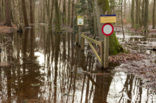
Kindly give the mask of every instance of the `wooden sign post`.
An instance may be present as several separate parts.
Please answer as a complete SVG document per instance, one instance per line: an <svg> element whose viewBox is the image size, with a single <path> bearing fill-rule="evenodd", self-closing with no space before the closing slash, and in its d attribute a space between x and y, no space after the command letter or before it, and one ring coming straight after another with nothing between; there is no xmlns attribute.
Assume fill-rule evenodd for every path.
<svg viewBox="0 0 156 103"><path fill-rule="evenodd" d="M101 15L100 18L100 23L116 23L116 15L114 14L112 15Z"/></svg>
<svg viewBox="0 0 156 103"><path fill-rule="evenodd" d="M77 16L77 25L79 26L83 26L84 24L84 17L82 16Z"/></svg>
<svg viewBox="0 0 156 103"><path fill-rule="evenodd" d="M101 53L103 54L101 54L102 58L101 56L102 60L102 64L104 68L107 68L109 65L109 59L108 61L109 53L109 36L111 36L113 34L114 30L114 28L112 24L109 23L116 23L116 15L101 15L100 18L100 23L103 24L105 25L103 25L101 30L104 36L104 40L102 44L102 49Z"/></svg>
<svg viewBox="0 0 156 103"><path fill-rule="evenodd" d="M84 16L77 16L77 20L78 30L78 34L76 38L77 38L77 41L78 45L81 45L82 50L84 47L83 48L84 44L84 40L80 38L82 37L80 36L81 34L80 29L81 31L81 28L84 24Z"/></svg>

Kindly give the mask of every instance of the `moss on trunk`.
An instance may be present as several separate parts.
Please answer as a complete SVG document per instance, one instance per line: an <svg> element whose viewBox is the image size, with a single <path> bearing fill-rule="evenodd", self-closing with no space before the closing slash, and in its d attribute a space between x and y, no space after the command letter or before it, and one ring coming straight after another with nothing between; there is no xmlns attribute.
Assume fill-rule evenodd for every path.
<svg viewBox="0 0 156 103"><path fill-rule="evenodd" d="M124 52L124 50L121 45L120 45L116 36L115 33L113 34L109 37L109 54L111 55L115 55L121 52Z"/></svg>
<svg viewBox="0 0 156 103"><path fill-rule="evenodd" d="M109 11L110 7L109 6L109 1L107 0L98 0L98 4L101 9L102 9L104 13L107 11Z"/></svg>

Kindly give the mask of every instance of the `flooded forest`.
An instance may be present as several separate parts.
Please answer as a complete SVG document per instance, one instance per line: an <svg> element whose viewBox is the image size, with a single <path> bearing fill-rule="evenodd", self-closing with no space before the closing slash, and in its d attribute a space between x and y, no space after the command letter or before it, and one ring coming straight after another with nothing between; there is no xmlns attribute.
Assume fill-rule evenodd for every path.
<svg viewBox="0 0 156 103"><path fill-rule="evenodd" d="M0 0L0 103L156 103L156 0Z"/></svg>

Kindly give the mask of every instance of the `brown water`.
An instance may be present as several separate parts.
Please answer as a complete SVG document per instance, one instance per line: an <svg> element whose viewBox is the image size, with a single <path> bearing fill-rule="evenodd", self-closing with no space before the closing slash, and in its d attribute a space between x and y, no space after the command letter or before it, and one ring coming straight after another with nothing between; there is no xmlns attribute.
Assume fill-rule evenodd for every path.
<svg viewBox="0 0 156 103"><path fill-rule="evenodd" d="M141 80L137 78L132 75L128 75L123 72L113 72L111 67L109 71L102 71L99 67L96 58L94 58L88 49L88 46L86 46L84 51L75 45L75 34L69 33L53 33L49 30L41 26L40 29L36 29L34 32L31 30L27 30L22 34L0 34L0 46L2 50L0 54L0 61L6 65L0 68L0 103L108 103L156 103L156 96L154 92L150 89L143 88Z"/></svg>

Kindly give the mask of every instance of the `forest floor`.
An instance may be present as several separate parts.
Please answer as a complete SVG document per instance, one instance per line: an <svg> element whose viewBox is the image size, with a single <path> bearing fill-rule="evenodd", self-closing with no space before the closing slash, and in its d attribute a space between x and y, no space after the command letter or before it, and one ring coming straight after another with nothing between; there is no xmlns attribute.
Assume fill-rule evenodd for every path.
<svg viewBox="0 0 156 103"><path fill-rule="evenodd" d="M120 65L116 67L115 71L120 72L126 72L126 73L135 75L136 77L141 79L142 81L143 87L148 88L152 88L156 93L156 36L153 32L146 35L148 36L145 36L141 33L138 34L134 33L126 33L126 36L125 41L122 41L122 33L118 33L120 34L119 38L121 39L120 42L124 48L130 52L131 53L125 54L121 54L111 57L110 61L115 62L119 62ZM119 58L115 61L114 60L114 58Z"/></svg>

